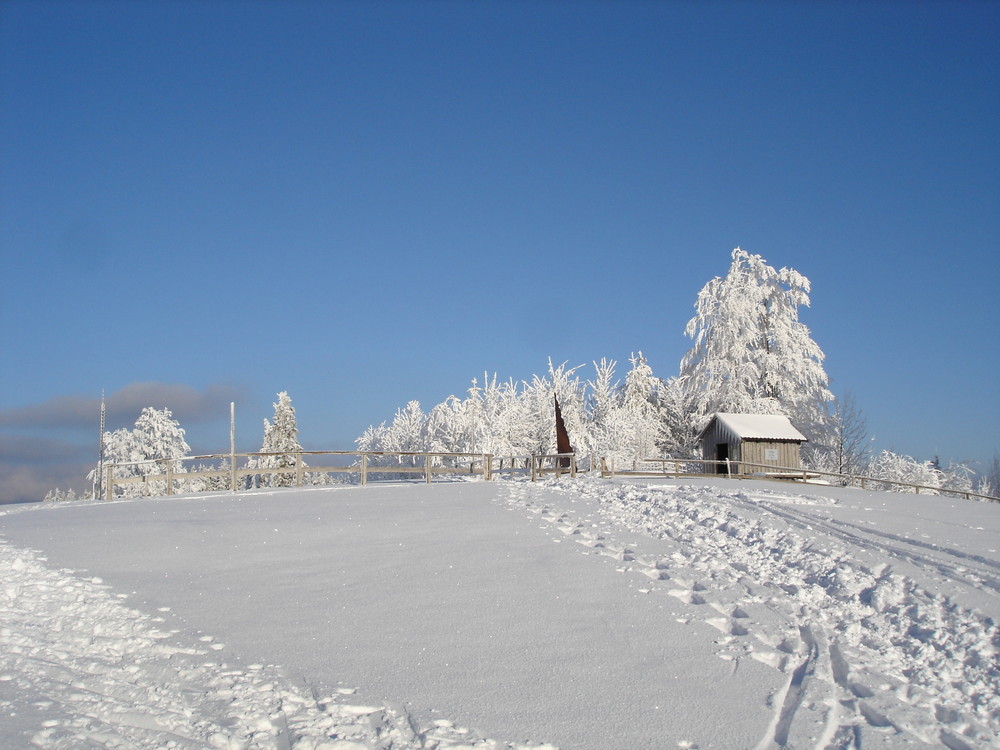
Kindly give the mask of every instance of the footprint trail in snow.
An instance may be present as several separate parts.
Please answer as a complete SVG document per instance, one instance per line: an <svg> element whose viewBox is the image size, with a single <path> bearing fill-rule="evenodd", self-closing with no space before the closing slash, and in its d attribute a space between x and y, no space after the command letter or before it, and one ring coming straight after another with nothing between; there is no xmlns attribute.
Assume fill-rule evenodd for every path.
<svg viewBox="0 0 1000 750"><path fill-rule="evenodd" d="M539 516L559 540L573 539L585 553L606 556L622 573L636 577L638 592L673 597L683 608L682 621L699 620L717 629L717 654L738 669L741 659L752 658L788 675L781 691L769 697L773 720L755 750L779 747L831 750L866 747L945 747L955 750L993 749L1000 734L1000 633L994 620L929 591L893 567L903 556L897 548L839 534L832 524L820 547L815 529L798 533L808 521L795 519L796 502L834 503L832 499L763 491L748 494L695 486L631 485L595 480L552 482L509 482L504 489L507 504ZM657 540L658 555L643 554L616 541L616 537L637 534ZM974 579L987 590L1000 591L1000 583L983 564Z"/></svg>

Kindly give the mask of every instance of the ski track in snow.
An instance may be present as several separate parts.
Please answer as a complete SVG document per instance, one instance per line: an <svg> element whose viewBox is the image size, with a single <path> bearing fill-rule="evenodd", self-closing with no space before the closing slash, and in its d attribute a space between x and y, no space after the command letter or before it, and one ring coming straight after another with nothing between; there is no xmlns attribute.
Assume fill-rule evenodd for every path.
<svg viewBox="0 0 1000 750"><path fill-rule="evenodd" d="M755 749L810 748L821 750L880 747L945 747L951 750L977 750L1000 747L1000 633L993 619L959 606L893 569L893 564L916 565L932 579L977 586L987 593L1000 593L1000 572L993 561L978 559L960 552L801 513L801 504L830 505L837 502L827 497L764 491L722 491L713 487L635 485L585 479L572 482L508 482L502 492L508 505L536 514L560 534L581 544L585 553L606 555L622 573L639 577L641 593L669 595L684 603L687 614L718 629L717 654L738 669L741 658L753 658L789 676L782 690L770 697L773 721ZM667 556L647 557L614 540L620 528L668 542L675 550ZM589 501L578 506L583 515L554 493Z"/></svg>
<svg viewBox="0 0 1000 750"><path fill-rule="evenodd" d="M163 630L163 620L129 608L98 578L81 578L69 571L48 569L43 556L0 542L0 717L38 727L25 735L26 746L52 750L120 749L317 750L556 750L550 746L499 742L443 719L419 728L405 709L350 704L351 688L326 697L315 695L309 686L295 686L273 665L230 666L219 657L225 647L206 635L195 643L184 643L177 633Z"/></svg>

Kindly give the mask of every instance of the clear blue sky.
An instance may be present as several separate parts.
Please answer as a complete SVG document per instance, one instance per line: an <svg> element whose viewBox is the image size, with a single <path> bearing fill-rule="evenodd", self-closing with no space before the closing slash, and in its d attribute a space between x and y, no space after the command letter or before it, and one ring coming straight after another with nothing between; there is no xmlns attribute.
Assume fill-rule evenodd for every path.
<svg viewBox="0 0 1000 750"><path fill-rule="evenodd" d="M486 370L520 380L546 369L547 357L577 365L642 349L660 377L674 375L690 342L682 335L698 291L713 276L725 274L735 245L809 277L814 304L802 316L824 351L834 393L853 392L879 444L917 457L987 461L1000 446L1000 294L1000 3L992 2L15 2L3 0L0 17L0 500L61 484L96 454L97 402L102 388L119 399L108 428L132 425L143 400L163 400L178 416L196 452L228 449L228 401L236 400L239 448L256 449L277 391L290 392L306 447L350 449L356 436L415 397L428 409Z"/></svg>

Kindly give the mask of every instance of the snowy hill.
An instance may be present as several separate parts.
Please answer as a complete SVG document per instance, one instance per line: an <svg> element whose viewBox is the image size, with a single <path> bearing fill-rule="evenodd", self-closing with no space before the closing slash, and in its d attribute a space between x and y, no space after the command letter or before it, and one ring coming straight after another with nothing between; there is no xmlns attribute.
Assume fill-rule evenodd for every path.
<svg viewBox="0 0 1000 750"><path fill-rule="evenodd" d="M9 508L0 517L0 746L6 748L295 748L302 750L560 747L564 750L993 747L1000 730L1000 507L955 499L735 480L627 481L565 479L555 482L496 481L306 489Z"/></svg>

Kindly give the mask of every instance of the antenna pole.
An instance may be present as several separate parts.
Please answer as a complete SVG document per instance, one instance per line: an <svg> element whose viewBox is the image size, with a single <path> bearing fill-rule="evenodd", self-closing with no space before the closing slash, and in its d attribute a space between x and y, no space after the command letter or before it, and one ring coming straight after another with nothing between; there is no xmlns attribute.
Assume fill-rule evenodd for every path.
<svg viewBox="0 0 1000 750"><path fill-rule="evenodd" d="M235 402L231 402L230 407L230 460L231 482L231 490L236 493L236 473L235 450Z"/></svg>
<svg viewBox="0 0 1000 750"><path fill-rule="evenodd" d="M104 459L104 452L105 444L104 437L105 431L106 409L104 388L102 388L101 398L99 428L100 432L99 437L99 458L95 481L94 499L98 499L103 497Z"/></svg>

